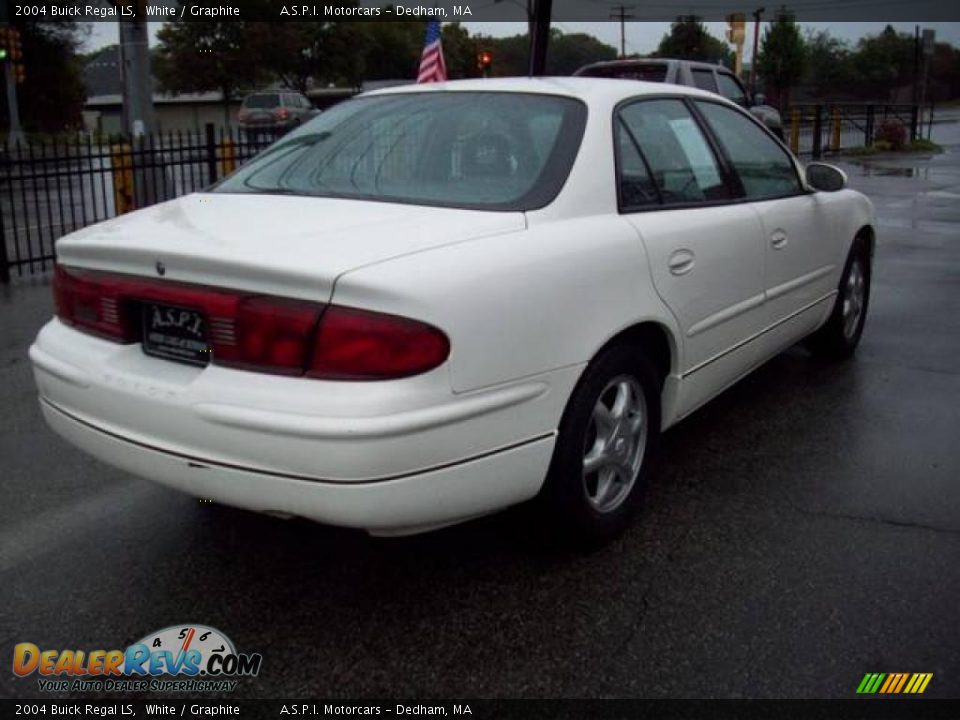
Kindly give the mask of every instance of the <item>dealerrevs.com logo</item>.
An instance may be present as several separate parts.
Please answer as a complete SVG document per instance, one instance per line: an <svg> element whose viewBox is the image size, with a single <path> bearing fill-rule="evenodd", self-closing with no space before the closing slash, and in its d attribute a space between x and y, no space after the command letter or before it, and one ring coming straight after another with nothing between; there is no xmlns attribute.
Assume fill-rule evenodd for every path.
<svg viewBox="0 0 960 720"><path fill-rule="evenodd" d="M230 639L215 628L193 624L166 627L148 635L124 649L101 650L42 649L34 643L24 642L14 646L13 671L16 676L25 678L37 673L40 691L54 692L73 691L185 691L233 691L240 677L255 677L260 671L263 656L258 653L238 653ZM161 679L172 675L179 679Z"/></svg>

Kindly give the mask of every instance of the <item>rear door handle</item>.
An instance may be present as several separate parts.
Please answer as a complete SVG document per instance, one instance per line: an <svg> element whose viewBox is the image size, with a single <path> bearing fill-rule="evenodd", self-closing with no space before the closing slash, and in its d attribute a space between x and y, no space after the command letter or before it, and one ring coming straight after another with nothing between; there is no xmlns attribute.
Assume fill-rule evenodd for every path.
<svg viewBox="0 0 960 720"><path fill-rule="evenodd" d="M779 250L785 247L788 242L788 235L782 230L776 230L771 236L770 242L772 247Z"/></svg>
<svg viewBox="0 0 960 720"><path fill-rule="evenodd" d="M695 263L695 258L693 252L687 249L680 249L673 252L670 256L668 262L668 267L671 273L675 275L684 275L692 269Z"/></svg>

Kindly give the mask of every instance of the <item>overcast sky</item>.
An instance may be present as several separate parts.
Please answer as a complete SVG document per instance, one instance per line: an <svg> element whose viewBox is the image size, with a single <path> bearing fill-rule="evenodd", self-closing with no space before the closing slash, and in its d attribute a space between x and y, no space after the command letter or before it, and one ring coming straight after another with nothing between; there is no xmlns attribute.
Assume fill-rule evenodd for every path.
<svg viewBox="0 0 960 720"><path fill-rule="evenodd" d="M655 49L663 34L669 30L669 22L627 22L626 27L626 54L636 53L645 54ZM617 22L554 22L554 26L566 33L586 32L613 46L619 48L620 40L620 28ZM854 42L862 36L881 32L887 23L881 22L821 23L803 23L802 26L829 30L834 36ZM525 23L495 22L466 22L462 23L472 35L481 34L500 37L526 33ZM92 31L86 46L90 50L116 43L118 36L116 23L108 22L92 23ZM960 23L934 22L919 25L936 29L937 40L960 46ZM723 39L726 28L725 22L706 22L708 29L715 37ZM899 31L913 33L915 23L903 22L893 22L893 26ZM156 33L162 23L151 23L151 44L156 42ZM745 59L749 60L752 44L748 41L745 45ZM747 25L748 39L752 39L753 23ZM957 0L943 0L948 3Z"/></svg>

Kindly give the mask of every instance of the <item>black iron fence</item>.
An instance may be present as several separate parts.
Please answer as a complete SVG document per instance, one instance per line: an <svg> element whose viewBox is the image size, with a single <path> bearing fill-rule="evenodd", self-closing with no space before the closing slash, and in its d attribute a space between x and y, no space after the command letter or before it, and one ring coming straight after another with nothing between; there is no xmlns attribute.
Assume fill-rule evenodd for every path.
<svg viewBox="0 0 960 720"><path fill-rule="evenodd" d="M0 282L9 282L12 274L20 276L45 271L55 259L55 239L70 232L129 211L207 187L271 143L276 137L269 133L246 134L236 130L218 130L209 124L202 133L164 133L132 139L120 137L100 140L94 138L38 141L10 148L0 148Z"/></svg>
<svg viewBox="0 0 960 720"><path fill-rule="evenodd" d="M270 144L276 136L268 133L246 134L236 130L218 130L209 124L202 133L168 133L133 139L121 138L36 142L0 151L0 282L9 282L11 276L44 272L55 258L55 240L64 234L129 211L207 187ZM797 104L783 114L785 140L798 155L815 157L873 143L879 128L888 120L902 124L908 141L921 137L924 123L932 118L933 109L909 104Z"/></svg>
<svg viewBox="0 0 960 720"><path fill-rule="evenodd" d="M922 107L916 104L832 103L794 104L783 116L784 138L795 154L819 158L828 153L873 145L877 138L877 132L885 123L892 122L902 125L907 142L912 141L922 136L925 123L932 119L934 109L932 105Z"/></svg>

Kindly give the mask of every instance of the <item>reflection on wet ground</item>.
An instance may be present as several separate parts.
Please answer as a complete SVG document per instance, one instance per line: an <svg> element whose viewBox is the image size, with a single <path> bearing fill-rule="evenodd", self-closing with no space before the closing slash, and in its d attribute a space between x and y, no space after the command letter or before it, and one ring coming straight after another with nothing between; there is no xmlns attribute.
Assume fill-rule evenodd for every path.
<svg viewBox="0 0 960 720"><path fill-rule="evenodd" d="M960 214L960 110L938 115L940 120L933 125L931 139L941 145L945 151L939 154L890 154L853 158L836 158L831 161L843 168L852 179L852 185L869 195L873 200L882 225L922 230L940 234L956 235ZM906 192L903 182L904 177L910 179L916 184Z"/></svg>

